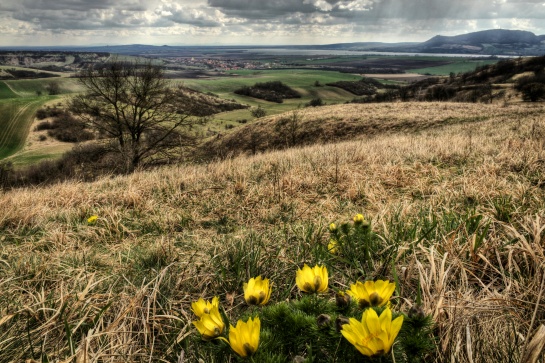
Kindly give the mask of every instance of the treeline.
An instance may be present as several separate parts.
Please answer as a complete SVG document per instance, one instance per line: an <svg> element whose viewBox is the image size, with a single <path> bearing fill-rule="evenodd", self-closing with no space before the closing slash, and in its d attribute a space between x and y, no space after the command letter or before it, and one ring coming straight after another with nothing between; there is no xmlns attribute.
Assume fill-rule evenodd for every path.
<svg viewBox="0 0 545 363"><path fill-rule="evenodd" d="M262 99L267 101L279 103L283 103L283 99L300 98L302 97L299 93L283 83L279 81L269 81L271 82L257 83L253 86L244 86L234 91L234 93L241 95Z"/></svg>
<svg viewBox="0 0 545 363"><path fill-rule="evenodd" d="M379 92L352 99L353 103L407 101L440 101L463 102L490 102L495 99L502 99L506 93L505 88L494 86L498 83L512 83L514 88L521 93L523 100L532 102L545 100L545 56L522 59L503 60L495 64L478 67L475 71L456 75L451 73L449 78L442 78L436 77L414 82L406 86L391 86L384 92ZM526 76L518 77L522 74L527 74Z"/></svg>
<svg viewBox="0 0 545 363"><path fill-rule="evenodd" d="M345 90L355 95L359 96L370 95L374 95L377 91L377 89L391 88L395 88L395 86L384 85L377 80L369 77L365 77L358 81L340 81L328 83L326 85L340 88Z"/></svg>

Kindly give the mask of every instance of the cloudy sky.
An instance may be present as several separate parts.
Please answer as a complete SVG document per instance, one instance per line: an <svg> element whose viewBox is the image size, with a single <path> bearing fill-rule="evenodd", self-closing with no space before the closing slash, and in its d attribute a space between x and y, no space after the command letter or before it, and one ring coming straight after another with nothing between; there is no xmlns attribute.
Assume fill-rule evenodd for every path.
<svg viewBox="0 0 545 363"><path fill-rule="evenodd" d="M322 44L342 42L371 41L391 42L400 41L424 41L437 34L450 35L495 28L526 30L545 35L545 0L295 0L0 0L0 46L27 45L61 45L132 44L136 43L160 45L231 44Z"/></svg>

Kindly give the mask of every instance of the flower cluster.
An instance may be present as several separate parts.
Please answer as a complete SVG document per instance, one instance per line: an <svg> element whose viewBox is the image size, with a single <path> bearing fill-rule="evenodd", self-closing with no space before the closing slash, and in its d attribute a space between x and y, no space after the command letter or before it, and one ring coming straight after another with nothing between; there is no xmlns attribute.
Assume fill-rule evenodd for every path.
<svg viewBox="0 0 545 363"><path fill-rule="evenodd" d="M395 284L384 280L359 282L352 284L350 290L337 292L336 301L338 306L350 304L352 298L364 310L361 321L354 318L344 319L340 327L340 332L361 354L372 357L388 354L401 328L403 321L403 315L392 320L392 313L389 307L389 301L395 289ZM211 301L207 301L202 298L192 304L192 310L199 320L192 322L204 340L219 339L228 343L232 350L241 357L252 357L256 352L259 345L261 329L261 322L259 317L250 318L245 322L239 319L235 326L230 325L228 339L222 337L224 330L225 324L219 311L219 297L214 297ZM327 292L329 276L327 267L318 265L311 267L305 264L302 268L296 271L295 283L302 293L316 294ZM248 305L262 306L268 303L272 292L272 282L259 276L244 283L244 299ZM387 306L380 315L369 307L380 307Z"/></svg>

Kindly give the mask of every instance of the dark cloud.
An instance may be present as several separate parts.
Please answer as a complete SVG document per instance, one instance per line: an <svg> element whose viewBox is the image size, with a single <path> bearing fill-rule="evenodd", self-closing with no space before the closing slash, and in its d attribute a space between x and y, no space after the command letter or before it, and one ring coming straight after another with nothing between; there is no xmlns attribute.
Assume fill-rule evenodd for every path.
<svg viewBox="0 0 545 363"><path fill-rule="evenodd" d="M94 31L113 34L119 31L139 33L171 34L173 38L180 34L215 34L218 42L225 40L232 43L242 40L247 43L249 38L255 39L254 43L272 42L272 39L289 39L290 35L294 42L301 37L320 43L330 42L330 38L340 41L374 40L378 41L409 40L422 40L437 34L450 35L499 27L532 31L538 34L545 34L545 0L490 0L484 1L466 0L364 0L0 0L0 30L11 34L27 34L33 31L44 34L48 32L90 34Z"/></svg>
<svg viewBox="0 0 545 363"><path fill-rule="evenodd" d="M208 0L208 4L213 7L219 9L224 13L230 16L234 16L243 18L258 19L265 19L285 16L286 14L301 13L312 13L318 10L316 8L312 3L307 3L301 0L278 0L274 1L254 0Z"/></svg>
<svg viewBox="0 0 545 363"><path fill-rule="evenodd" d="M144 11L147 9L145 0L91 0L93 1L85 0L24 0L21 2L23 7L28 9L55 10L66 10L83 11L83 12L96 9L100 10L117 9L122 9L128 11Z"/></svg>

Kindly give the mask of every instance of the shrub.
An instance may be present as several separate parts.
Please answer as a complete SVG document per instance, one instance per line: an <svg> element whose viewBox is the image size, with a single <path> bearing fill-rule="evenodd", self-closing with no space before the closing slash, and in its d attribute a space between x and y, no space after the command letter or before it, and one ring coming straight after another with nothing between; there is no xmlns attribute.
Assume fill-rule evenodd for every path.
<svg viewBox="0 0 545 363"><path fill-rule="evenodd" d="M319 97L313 99L306 105L312 107L317 107L325 105L325 104L321 98Z"/></svg>
<svg viewBox="0 0 545 363"><path fill-rule="evenodd" d="M279 81L270 81L272 82L257 83L253 86L244 86L234 91L234 93L242 95L266 100L271 102L282 103L284 99L295 98L299 98L302 96L299 93L288 86Z"/></svg>

